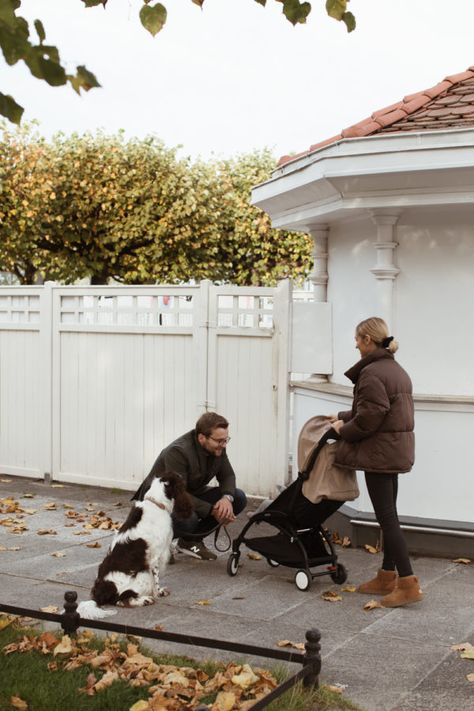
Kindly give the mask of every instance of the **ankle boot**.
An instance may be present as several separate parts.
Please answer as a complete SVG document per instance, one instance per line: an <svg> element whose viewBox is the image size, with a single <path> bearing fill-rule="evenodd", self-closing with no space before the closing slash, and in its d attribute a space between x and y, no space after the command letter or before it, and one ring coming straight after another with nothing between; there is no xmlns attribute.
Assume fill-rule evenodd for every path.
<svg viewBox="0 0 474 711"><path fill-rule="evenodd" d="M393 592L395 590L397 581L397 575L396 571L388 571L381 569L377 573L376 577L369 581L360 585L357 589L357 592L365 594L376 595L386 595Z"/></svg>
<svg viewBox="0 0 474 711"><path fill-rule="evenodd" d="M382 598L381 603L383 607L397 607L402 606L422 600L423 594L417 577L413 575L399 578L395 590Z"/></svg>

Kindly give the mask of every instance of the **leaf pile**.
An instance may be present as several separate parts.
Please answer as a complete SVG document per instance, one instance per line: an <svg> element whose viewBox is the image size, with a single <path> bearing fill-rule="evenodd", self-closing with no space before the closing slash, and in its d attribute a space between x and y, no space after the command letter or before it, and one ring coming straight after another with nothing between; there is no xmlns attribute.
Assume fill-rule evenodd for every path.
<svg viewBox="0 0 474 711"><path fill-rule="evenodd" d="M149 699L139 701L131 707L131 711L192 711L201 701L212 704L213 711L227 711L234 710L245 711L277 686L277 682L270 672L262 669L253 669L250 665L230 663L221 666L212 677L202 670L190 667L156 663L152 657L142 653L137 644L128 643L125 648L114 634L106 638L103 648L99 651L91 645L95 635L87 630L75 640L66 635L60 639L50 631L38 635L25 633L18 641L3 647L3 654L35 652L52 657L47 668L52 673L69 671L84 667L90 669L85 686L78 691L93 697L117 681L124 681L132 687L143 687L148 689Z"/></svg>
<svg viewBox="0 0 474 711"><path fill-rule="evenodd" d="M458 651L460 654L460 658L469 660L474 661L474 646L468 642L464 642L453 646L450 648L454 651ZM474 682L474 673L472 672L466 675L466 679L471 682Z"/></svg>

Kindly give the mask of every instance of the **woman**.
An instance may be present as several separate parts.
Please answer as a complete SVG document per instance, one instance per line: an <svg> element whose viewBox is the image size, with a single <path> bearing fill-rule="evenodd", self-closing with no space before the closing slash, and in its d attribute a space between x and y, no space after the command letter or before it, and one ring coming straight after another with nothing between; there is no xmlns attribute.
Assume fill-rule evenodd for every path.
<svg viewBox="0 0 474 711"><path fill-rule="evenodd" d="M377 520L383 532L384 556L382 568L373 579L359 586L358 591L362 593L384 595L381 601L383 607L397 607L421 600L423 596L417 577L413 575L406 542L400 527L396 506L399 473L411 471L414 460L414 411L411 380L408 375L393 358L399 344L389 335L387 324L381 318L373 317L360 322L356 328L355 339L361 358L345 375L354 383L354 395L352 409L329 418L341 438L335 462L342 466L365 471L367 487Z"/></svg>

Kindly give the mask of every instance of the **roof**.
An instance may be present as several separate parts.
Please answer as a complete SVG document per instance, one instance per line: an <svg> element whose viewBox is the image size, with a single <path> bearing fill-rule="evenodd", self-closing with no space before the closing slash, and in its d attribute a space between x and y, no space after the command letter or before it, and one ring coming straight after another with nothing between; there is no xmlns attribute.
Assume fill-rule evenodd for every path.
<svg viewBox="0 0 474 711"><path fill-rule="evenodd" d="M452 128L474 127L474 65L464 72L449 76L431 88L406 96L400 101L377 111L361 121L343 130L337 135L313 145L307 150L295 155L285 155L279 159L278 166L282 166L299 158L308 156L315 151L343 139L357 138L389 133L400 133L409 131L440 130Z"/></svg>

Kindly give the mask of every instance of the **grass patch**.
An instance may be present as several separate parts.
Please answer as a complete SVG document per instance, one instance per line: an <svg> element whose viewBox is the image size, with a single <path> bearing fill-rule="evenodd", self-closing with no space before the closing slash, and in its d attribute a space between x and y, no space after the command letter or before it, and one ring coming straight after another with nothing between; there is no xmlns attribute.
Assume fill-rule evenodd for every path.
<svg viewBox="0 0 474 711"><path fill-rule="evenodd" d="M134 686L125 679L115 680L111 685L91 696L79 690L87 687L93 673L97 681L106 673L105 669L86 664L67 671L63 668L70 655L53 655L55 640L42 650L32 649L26 652L16 651L6 655L3 650L8 645L20 642L24 636L37 638L44 630L25 628L18 620L0 630L0 711L12 711L11 697L18 697L28 704L28 711L54 711L59 708L74 711L126 711L140 700L147 701L150 697L148 685ZM340 695L323 687L313 692L306 692L300 683L269 706L269 711L357 711L357 707ZM225 673L226 665L210 661L199 662L188 657L173 655L155 655L142 646L139 651L159 665L169 665L177 668L190 667L203 672L211 678L218 672ZM101 654L110 649L124 657L130 641L126 639L114 640L94 637L85 644L84 649ZM212 689L208 694L201 694L200 701L212 707L219 692ZM184 698L168 708L182 711L195 708L195 703L189 705ZM287 669L279 668L272 672L279 683L288 675ZM61 642L61 633L57 633L57 642ZM2 620L0 615L0 629Z"/></svg>

